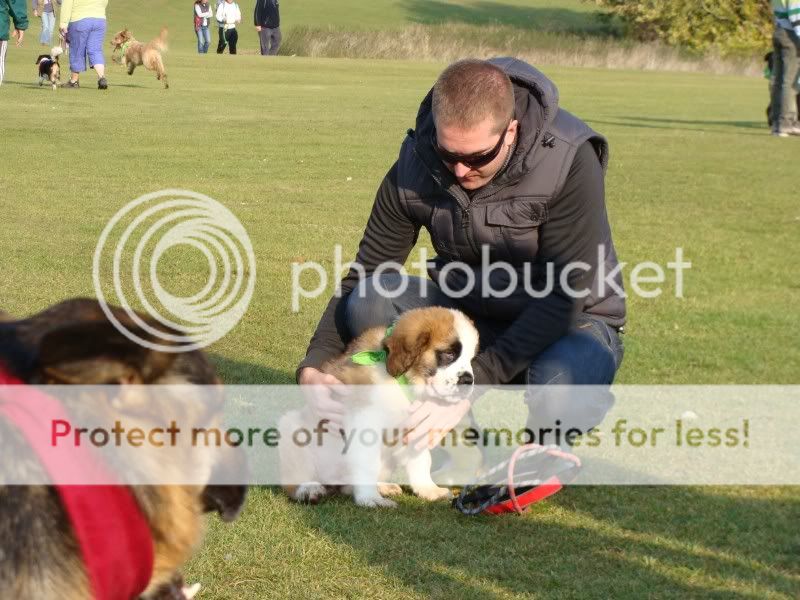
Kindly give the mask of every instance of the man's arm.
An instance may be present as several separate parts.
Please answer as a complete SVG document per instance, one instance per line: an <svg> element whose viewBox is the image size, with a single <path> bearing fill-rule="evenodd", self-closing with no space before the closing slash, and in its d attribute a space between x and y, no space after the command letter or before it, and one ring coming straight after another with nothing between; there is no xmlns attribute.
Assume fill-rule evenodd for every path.
<svg viewBox="0 0 800 600"><path fill-rule="evenodd" d="M397 188L396 163L384 179L377 193L358 251L355 262L363 266L367 277L381 264L391 261L403 264L417 240L420 226L414 223L401 204ZM331 298L312 338L305 358L298 367L297 374L305 367L319 368L328 360L342 353L350 337L346 327L344 311L347 297L359 282L358 271L352 267L341 283L341 295Z"/></svg>
<svg viewBox="0 0 800 600"><path fill-rule="evenodd" d="M28 20L26 0L10 0L9 5L9 12L12 19L15 30L22 31L26 30L29 24Z"/></svg>
<svg viewBox="0 0 800 600"><path fill-rule="evenodd" d="M567 278L569 288L577 292L590 289L596 272L598 260L598 246L602 241L607 221L604 193L604 175L599 160L590 142L586 142L578 149L561 194L550 203L549 220L539 229L539 251L537 261L555 263L553 292L543 298L531 299L530 304L497 341L478 356L473 363L476 384L508 383L529 366L538 354L567 333L575 315L582 310L584 300L570 297L560 283L561 273L567 265L581 262L589 265L589 270L581 269L572 270Z"/></svg>

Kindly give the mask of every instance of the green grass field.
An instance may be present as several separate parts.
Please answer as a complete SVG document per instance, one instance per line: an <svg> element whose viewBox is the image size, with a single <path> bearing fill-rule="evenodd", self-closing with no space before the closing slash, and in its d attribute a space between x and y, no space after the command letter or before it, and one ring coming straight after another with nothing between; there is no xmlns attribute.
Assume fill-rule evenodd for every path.
<svg viewBox="0 0 800 600"><path fill-rule="evenodd" d="M3 110L0 181L2 309L23 316L69 296L92 295L91 258L101 230L118 208L141 194L167 188L189 188L220 200L243 221L256 248L258 276L254 299L244 321L210 349L224 379L231 383L289 383L326 300L306 301L298 315L290 310L291 262L314 259L331 268L333 244L340 241L351 256L357 244L376 189L441 64L193 54L191 32L177 29L186 7L171 1L164 14L175 35L167 63L172 88L165 92L151 74L140 70L131 77L111 66L107 93L94 90L91 73L84 77L84 89L51 91L34 85L35 35L20 49L10 49L0 100ZM242 518L231 527L211 519L207 543L189 568L189 580L203 582L202 598L643 598L795 598L800 596L800 496L796 488L571 488L535 508L524 518L462 518L449 509L404 498L397 512L368 512L337 500L318 507L295 506L271 489L254 489ZM613 157L607 180L608 208L621 260L668 262L679 245L694 265L686 277L685 300L666 294L652 300L630 298L625 361L618 381L637 384L732 383L797 383L800 363L796 258L800 227L794 172L777 166L791 156L796 141L770 138L764 125L765 82L751 78L540 67L560 85L562 104L609 137ZM285 19L381 26L385 19L422 19L403 2L376 2L363 11L357 2L293 4L286 0ZM110 27L155 33L158 27L139 6L111 4ZM194 285L190 262L166 266L159 274L178 288ZM512 6L565 7L579 16L588 6L578 2L515 2ZM255 49L256 34L244 33L245 44Z"/></svg>

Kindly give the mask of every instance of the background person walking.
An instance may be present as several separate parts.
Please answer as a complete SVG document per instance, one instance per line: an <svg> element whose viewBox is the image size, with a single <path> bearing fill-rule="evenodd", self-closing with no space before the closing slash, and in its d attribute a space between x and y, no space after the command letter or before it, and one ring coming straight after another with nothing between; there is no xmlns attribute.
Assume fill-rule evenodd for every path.
<svg viewBox="0 0 800 600"><path fill-rule="evenodd" d="M226 0L218 6L216 13L216 18L224 31L224 39L228 46L230 54L237 54L238 31L236 27L241 21L241 12L237 3L232 0ZM224 45L221 51L218 46L218 53L224 52Z"/></svg>
<svg viewBox="0 0 800 600"><path fill-rule="evenodd" d="M775 29L773 37L774 52L773 57L773 82L771 104L773 129L771 134L781 137L796 135L800 136L796 99L798 88L798 53L800 49L800 0L773 0L773 10L775 18Z"/></svg>
<svg viewBox="0 0 800 600"><path fill-rule="evenodd" d="M279 6L279 0L256 0L254 15L254 21L256 30L259 34L260 46L261 55L277 55L281 41Z"/></svg>
<svg viewBox="0 0 800 600"><path fill-rule="evenodd" d="M69 88L79 88L79 74L87 69L87 57L91 66L96 71L98 78L98 89L106 90L108 86L105 76L105 61L103 51L103 46L107 25L105 10L107 6L108 0L64 0L60 17L60 29L62 34L66 36L69 42L69 56L71 75L70 80L62 87Z"/></svg>
<svg viewBox="0 0 800 600"><path fill-rule="evenodd" d="M24 32L28 26L28 19L26 7L26 0L0 0L0 84L1 86L4 78L5 58L8 46L9 33L17 40L16 45L21 47L24 37ZM10 25L9 18L13 23L13 32L10 31Z"/></svg>
<svg viewBox="0 0 800 600"><path fill-rule="evenodd" d="M209 0L196 0L194 4L194 19L195 29L198 40L198 53L202 54L207 53L211 42L211 37L209 27L209 22L213 15L212 11L209 5Z"/></svg>
<svg viewBox="0 0 800 600"><path fill-rule="evenodd" d="M55 25L55 9L53 0L32 0L32 6L34 17L40 17L42 22L42 29L39 41L42 46L50 47L52 43L52 37ZM59 7L61 4L61 0L57 0Z"/></svg>

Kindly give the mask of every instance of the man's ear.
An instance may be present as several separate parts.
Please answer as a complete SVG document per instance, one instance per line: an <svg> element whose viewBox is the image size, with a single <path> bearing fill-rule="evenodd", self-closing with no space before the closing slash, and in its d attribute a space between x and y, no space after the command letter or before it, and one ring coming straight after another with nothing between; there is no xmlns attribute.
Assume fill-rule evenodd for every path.
<svg viewBox="0 0 800 600"><path fill-rule="evenodd" d="M384 339L384 346L387 352L387 371L392 377L396 377L409 371L424 351L430 340L430 332L412 327L397 327L388 338Z"/></svg>
<svg viewBox="0 0 800 600"><path fill-rule="evenodd" d="M506 131L507 136L508 134L512 135L512 138L517 134L519 126L519 121L515 119L513 119L510 123Z"/></svg>
<svg viewBox="0 0 800 600"><path fill-rule="evenodd" d="M43 335L38 350L38 367L44 377L54 383L73 384L90 384L148 383L157 379L172 365L176 354L144 347L124 335L109 321L96 321L71 324L57 328ZM142 330L132 331L143 339L150 339L150 335Z"/></svg>

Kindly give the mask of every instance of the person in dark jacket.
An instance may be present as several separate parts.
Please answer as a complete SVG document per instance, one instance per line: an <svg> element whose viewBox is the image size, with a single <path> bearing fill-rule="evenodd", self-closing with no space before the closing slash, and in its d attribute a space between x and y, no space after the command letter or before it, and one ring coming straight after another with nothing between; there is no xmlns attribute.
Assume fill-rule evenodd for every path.
<svg viewBox="0 0 800 600"><path fill-rule="evenodd" d="M278 0L256 0L254 12L254 22L256 30L259 35L261 55L268 56L272 56L277 55L280 46L281 40L279 4Z"/></svg>
<svg viewBox="0 0 800 600"><path fill-rule="evenodd" d="M473 363L475 385L528 383L529 427L536 432L555 425L587 431L601 422L611 404L610 394L583 394L571 397L545 390L555 384L610 386L623 358L622 330L626 317L624 293L605 205L604 179L609 147L604 137L558 106L558 88L537 69L511 57L485 61L470 59L454 63L443 72L419 108L415 130L409 130L397 160L379 188L353 267L341 283L341 293L331 298L297 372L298 383L321 385L309 400L318 417L339 424L343 408L330 388L339 382L319 370L327 360L343 352L348 341L370 327L389 325L402 311L432 304L462 309L475 322L480 334L480 351ZM369 276L387 262L404 263L424 226L438 255L429 265L427 280L383 269L378 278L358 278L361 270ZM419 434L450 429L462 417L452 411L469 409L463 404L447 406L428 401L410 417ZM377 290L396 290L405 283L405 292L393 298ZM535 439L541 443L561 443L552 439Z"/></svg>
<svg viewBox="0 0 800 600"><path fill-rule="evenodd" d="M16 45L21 47L24 37L24 33L28 26L28 20L26 0L0 0L0 86L2 84L5 72L5 59L10 35L16 39ZM13 30L11 32L10 21L13 22Z"/></svg>

